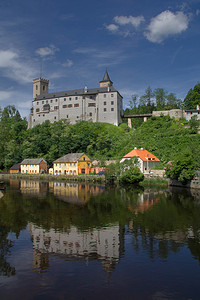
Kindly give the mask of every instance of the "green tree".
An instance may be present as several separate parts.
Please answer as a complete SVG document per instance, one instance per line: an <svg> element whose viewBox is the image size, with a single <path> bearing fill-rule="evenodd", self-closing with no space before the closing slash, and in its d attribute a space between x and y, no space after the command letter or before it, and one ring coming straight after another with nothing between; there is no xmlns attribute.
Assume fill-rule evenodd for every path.
<svg viewBox="0 0 200 300"><path fill-rule="evenodd" d="M168 165L166 169L166 175L168 178L177 180L182 183L185 184L193 178L195 174L195 169L199 167L192 154L190 151L183 151L185 152L179 154L171 164L168 164Z"/></svg>
<svg viewBox="0 0 200 300"><path fill-rule="evenodd" d="M184 108L187 109L196 109L196 107L199 103L200 105L200 83L199 83L195 85L194 88L189 90L183 102L184 102Z"/></svg>

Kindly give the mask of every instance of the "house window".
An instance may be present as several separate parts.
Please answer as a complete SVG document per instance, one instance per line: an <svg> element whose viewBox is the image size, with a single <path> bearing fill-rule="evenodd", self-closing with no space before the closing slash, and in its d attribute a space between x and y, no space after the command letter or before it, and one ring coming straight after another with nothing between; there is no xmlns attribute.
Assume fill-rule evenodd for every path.
<svg viewBox="0 0 200 300"><path fill-rule="evenodd" d="M75 100L78 100L78 97L75 97Z"/></svg>
<svg viewBox="0 0 200 300"><path fill-rule="evenodd" d="M58 110L59 108L59 106L54 106L54 110Z"/></svg>
<svg viewBox="0 0 200 300"><path fill-rule="evenodd" d="M114 108L111 108L111 111L114 111Z"/></svg>
<svg viewBox="0 0 200 300"><path fill-rule="evenodd" d="M44 104L44 101L42 101L42 104Z"/></svg>
<svg viewBox="0 0 200 300"><path fill-rule="evenodd" d="M67 105L63 105L63 108L67 108Z"/></svg>
<svg viewBox="0 0 200 300"><path fill-rule="evenodd" d="M111 94L111 98L112 97L115 95Z"/></svg>
<svg viewBox="0 0 200 300"><path fill-rule="evenodd" d="M53 118L56 119L56 117Z"/></svg>
<svg viewBox="0 0 200 300"><path fill-rule="evenodd" d="M90 99L93 99L92 95L91 97L90 95Z"/></svg>
<svg viewBox="0 0 200 300"><path fill-rule="evenodd" d="M59 101L57 100L59 99L55 99L55 102Z"/></svg>
<svg viewBox="0 0 200 300"><path fill-rule="evenodd" d="M106 110L106 108L104 108L104 113Z"/></svg>
<svg viewBox="0 0 200 300"><path fill-rule="evenodd" d="M79 107L79 104L74 104L74 107Z"/></svg>
<svg viewBox="0 0 200 300"><path fill-rule="evenodd" d="M54 100L50 100L50 103L54 102L52 101Z"/></svg>
<svg viewBox="0 0 200 300"><path fill-rule="evenodd" d="M91 113L90 111L89 116L92 116L92 112Z"/></svg>
<svg viewBox="0 0 200 300"><path fill-rule="evenodd" d="M48 100L46 100L46 103L48 103Z"/></svg>
<svg viewBox="0 0 200 300"><path fill-rule="evenodd" d="M39 105L39 102L37 102L37 105Z"/></svg>
<svg viewBox="0 0 200 300"><path fill-rule="evenodd" d="M96 105L96 103L88 103L88 107L95 107Z"/></svg>
<svg viewBox="0 0 200 300"><path fill-rule="evenodd" d="M64 101L66 101L66 98L64 98Z"/></svg>
<svg viewBox="0 0 200 300"><path fill-rule="evenodd" d="M65 117L68 118L68 115Z"/></svg>
<svg viewBox="0 0 200 300"><path fill-rule="evenodd" d="M111 101L111 105L114 105L114 101Z"/></svg>
<svg viewBox="0 0 200 300"><path fill-rule="evenodd" d="M36 112L39 112L41 110L38 108L37 107Z"/></svg>
<svg viewBox="0 0 200 300"><path fill-rule="evenodd" d="M71 108L72 106L72 104L70 104L69 103L68 108Z"/></svg>
<svg viewBox="0 0 200 300"><path fill-rule="evenodd" d="M69 99L70 100L72 100L70 96Z"/></svg>
<svg viewBox="0 0 200 300"><path fill-rule="evenodd" d="M106 105L106 101L104 101L104 105Z"/></svg>

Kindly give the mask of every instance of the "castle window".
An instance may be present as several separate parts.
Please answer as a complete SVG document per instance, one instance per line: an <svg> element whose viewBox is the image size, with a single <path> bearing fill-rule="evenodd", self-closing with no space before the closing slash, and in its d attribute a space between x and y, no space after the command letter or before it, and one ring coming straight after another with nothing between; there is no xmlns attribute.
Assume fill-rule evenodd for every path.
<svg viewBox="0 0 200 300"><path fill-rule="evenodd" d="M75 97L75 100L78 100L78 97Z"/></svg>
<svg viewBox="0 0 200 300"><path fill-rule="evenodd" d="M43 92L45 90L45 86L43 86Z"/></svg>
<svg viewBox="0 0 200 300"><path fill-rule="evenodd" d="M67 105L63 105L63 108L67 108Z"/></svg>
<svg viewBox="0 0 200 300"><path fill-rule="evenodd" d="M42 104L44 104L44 101L42 101Z"/></svg>
<svg viewBox="0 0 200 300"><path fill-rule="evenodd" d="M56 119L56 117L53 118Z"/></svg>
<svg viewBox="0 0 200 300"><path fill-rule="evenodd" d="M111 94L111 98L112 97L115 95Z"/></svg>
<svg viewBox="0 0 200 300"><path fill-rule="evenodd" d="M37 107L36 112L39 112L41 110L38 108Z"/></svg>
<svg viewBox="0 0 200 300"><path fill-rule="evenodd" d="M106 101L104 101L104 105L106 105Z"/></svg>
<svg viewBox="0 0 200 300"><path fill-rule="evenodd" d="M71 108L72 106L72 104L70 104L69 103L68 108Z"/></svg>
<svg viewBox="0 0 200 300"><path fill-rule="evenodd" d="M79 116L76 117L79 118Z"/></svg>
<svg viewBox="0 0 200 300"><path fill-rule="evenodd" d="M79 104L74 104L74 107L79 107Z"/></svg>
<svg viewBox="0 0 200 300"><path fill-rule="evenodd" d="M89 116L92 116L92 113L90 111Z"/></svg>
<svg viewBox="0 0 200 300"><path fill-rule="evenodd" d="M104 108L104 112L108 109Z"/></svg>
<svg viewBox="0 0 200 300"><path fill-rule="evenodd" d="M92 95L91 97L90 95L90 99L93 99Z"/></svg>
<svg viewBox="0 0 200 300"><path fill-rule="evenodd" d="M111 101L111 105L114 105L114 101Z"/></svg>
<svg viewBox="0 0 200 300"><path fill-rule="evenodd" d="M59 108L59 106L54 106L54 110L58 110Z"/></svg>
<svg viewBox="0 0 200 300"><path fill-rule="evenodd" d="M36 90L38 90L38 85L36 85Z"/></svg>
<svg viewBox="0 0 200 300"><path fill-rule="evenodd" d="M68 118L68 114L66 117Z"/></svg>
<svg viewBox="0 0 200 300"><path fill-rule="evenodd" d="M33 121L35 122L35 118Z"/></svg>
<svg viewBox="0 0 200 300"><path fill-rule="evenodd" d="M46 114L43 114L43 118L45 115Z"/></svg>
<svg viewBox="0 0 200 300"><path fill-rule="evenodd" d="M70 96L69 99L70 100L72 100Z"/></svg>
<svg viewBox="0 0 200 300"><path fill-rule="evenodd" d="M37 102L37 105L39 105L39 102Z"/></svg>
<svg viewBox="0 0 200 300"><path fill-rule="evenodd" d="M66 101L66 98L64 98L64 101Z"/></svg>
<svg viewBox="0 0 200 300"><path fill-rule="evenodd" d="M111 108L111 111L114 111L114 108Z"/></svg>
<svg viewBox="0 0 200 300"><path fill-rule="evenodd" d="M96 105L96 103L88 103L88 107L95 107Z"/></svg>

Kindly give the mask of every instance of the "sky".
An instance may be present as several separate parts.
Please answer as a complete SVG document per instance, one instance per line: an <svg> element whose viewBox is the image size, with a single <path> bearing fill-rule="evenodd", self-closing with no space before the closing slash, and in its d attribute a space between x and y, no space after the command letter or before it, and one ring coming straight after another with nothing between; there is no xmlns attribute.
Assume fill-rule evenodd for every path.
<svg viewBox="0 0 200 300"><path fill-rule="evenodd" d="M41 77L49 80L49 92L54 92L83 88L86 84L89 89L99 87L99 81L103 79L106 68L114 86L123 97L124 109L128 106L132 95L136 94L140 96L144 94L147 87L156 88L163 88L170 93L175 93L177 97L183 100L191 88L200 81L200 0L187 0L183 1L175 0L103 0L99 1L93 0L0 0L0 107L3 108L8 105L14 105L23 117L28 117L32 103L32 83L33 79Z"/></svg>

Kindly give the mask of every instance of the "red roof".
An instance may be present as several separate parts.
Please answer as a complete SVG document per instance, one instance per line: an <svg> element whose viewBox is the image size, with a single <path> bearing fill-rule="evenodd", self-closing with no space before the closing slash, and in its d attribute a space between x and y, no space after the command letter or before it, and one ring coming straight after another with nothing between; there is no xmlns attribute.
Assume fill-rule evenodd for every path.
<svg viewBox="0 0 200 300"><path fill-rule="evenodd" d="M151 160L156 161L160 161L156 156L152 154L148 151L142 148L140 149L134 148L136 149L134 149L123 157L123 158L127 158L138 157L142 160L144 161Z"/></svg>

